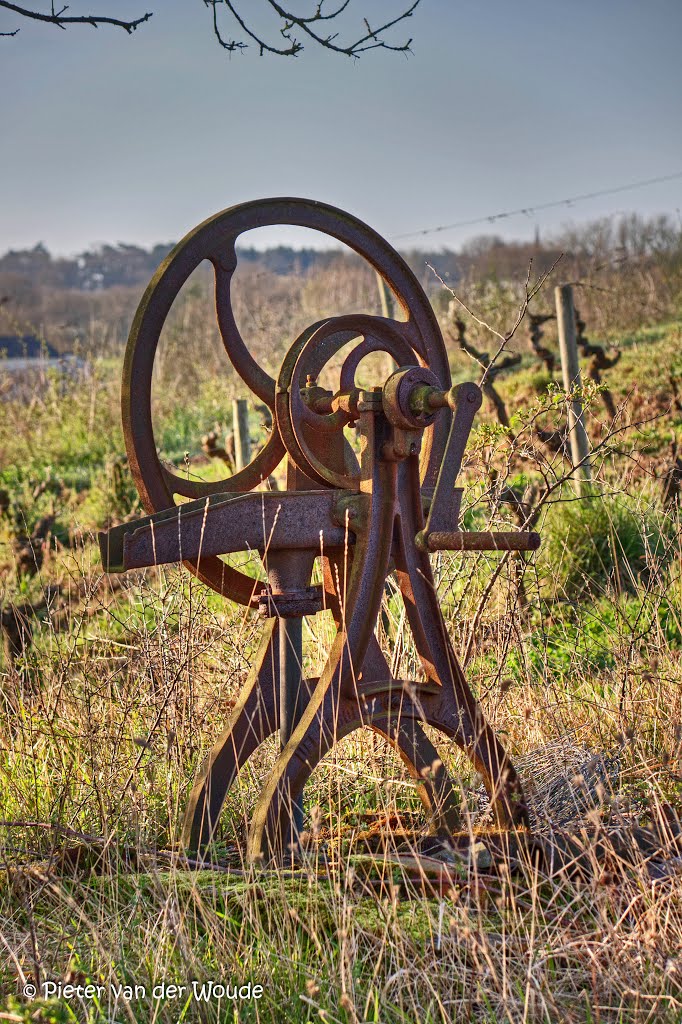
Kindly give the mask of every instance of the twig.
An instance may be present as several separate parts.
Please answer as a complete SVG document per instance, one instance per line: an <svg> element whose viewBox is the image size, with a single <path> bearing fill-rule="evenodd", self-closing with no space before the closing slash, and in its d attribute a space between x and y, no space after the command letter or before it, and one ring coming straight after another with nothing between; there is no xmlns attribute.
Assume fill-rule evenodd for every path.
<svg viewBox="0 0 682 1024"><path fill-rule="evenodd" d="M479 385L483 386L495 363L517 331L524 318L530 302L539 291L558 265L564 254L562 252L548 270L541 275L533 286L529 287L532 268L532 257L529 263L524 289L524 296L512 328L504 335L477 316L443 279L427 260L426 265L432 272L440 283L453 297L475 322L487 330L500 340L500 344L497 350L486 366Z"/></svg>
<svg viewBox="0 0 682 1024"><path fill-rule="evenodd" d="M126 20L93 14L80 16L64 14L70 8L66 5L56 12L53 5L51 13L47 14L17 5L6 0L0 0L0 8L6 9L22 17L54 25L64 30L68 25L79 24L86 24L96 28L103 24L121 28L130 34L142 24L151 18L153 12L148 12L136 19ZM11 32L5 32L0 35L11 36L17 35L19 28Z"/></svg>

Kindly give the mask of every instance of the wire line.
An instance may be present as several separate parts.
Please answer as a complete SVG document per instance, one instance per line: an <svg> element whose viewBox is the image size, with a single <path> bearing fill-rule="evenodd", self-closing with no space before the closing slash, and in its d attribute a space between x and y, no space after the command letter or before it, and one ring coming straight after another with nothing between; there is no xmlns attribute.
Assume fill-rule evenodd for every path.
<svg viewBox="0 0 682 1024"><path fill-rule="evenodd" d="M601 190L590 192L567 198L489 215L438 226L395 235L392 239L397 240L426 235L453 229L472 226L484 223L493 223L498 220L522 214L531 214L542 210L565 205L569 206L575 203L595 198L612 195L631 190L682 178L682 170L674 173Z"/></svg>

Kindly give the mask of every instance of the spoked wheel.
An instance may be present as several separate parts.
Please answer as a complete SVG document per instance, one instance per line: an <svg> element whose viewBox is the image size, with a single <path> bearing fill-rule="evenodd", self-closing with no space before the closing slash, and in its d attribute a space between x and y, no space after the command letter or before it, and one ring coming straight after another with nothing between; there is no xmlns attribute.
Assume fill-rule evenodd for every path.
<svg viewBox="0 0 682 1024"><path fill-rule="evenodd" d="M421 286L399 254L380 236L361 221L333 207L303 199L277 198L236 205L208 219L187 235L164 260L148 286L134 319L124 362L122 406L125 441L131 470L145 509L151 514L173 506L179 498L196 499L226 491L247 492L259 486L277 467L285 454L285 444L294 458L301 439L282 438L275 411L277 386L275 380L256 362L238 329L231 303L231 283L237 265L236 242L242 233L264 226L287 224L318 230L340 240L368 261L393 291L405 319L400 321L371 317L333 317L313 327L329 338L360 336L364 339L356 358L380 348L405 358L411 352L413 360L430 369L445 388L449 386L450 377L446 352L435 317ZM214 268L217 321L225 348L233 367L251 392L272 411L273 428L267 442L248 466L226 479L208 482L187 479L165 466L159 457L153 430L151 400L153 365L161 333L175 297L193 272L206 259ZM214 555L184 564L205 583L223 595L244 605L253 606L256 580ZM447 416L441 415L425 433L421 461L422 485L433 487L444 449L449 425ZM312 473L322 486L335 485L327 476ZM304 472L310 473L310 459L306 457Z"/></svg>

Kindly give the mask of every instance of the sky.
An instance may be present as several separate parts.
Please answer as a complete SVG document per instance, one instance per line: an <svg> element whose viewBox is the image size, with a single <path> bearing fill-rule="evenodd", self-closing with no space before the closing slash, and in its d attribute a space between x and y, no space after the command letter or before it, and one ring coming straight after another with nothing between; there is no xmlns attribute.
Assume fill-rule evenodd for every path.
<svg viewBox="0 0 682 1024"><path fill-rule="evenodd" d="M175 240L211 214L240 201L278 194L321 199L358 215L391 240L413 231L474 219L682 171L682 0L423 0L411 19L392 33L396 43L413 36L411 56L375 50L356 61L308 45L298 58L259 57L254 47L229 58L213 39L209 12L200 0L72 0L70 13L100 12L132 17L153 9L154 17L129 37L119 30L76 26L62 32L0 11L0 32L20 27L18 36L0 38L1 170L0 251L45 243L52 253L68 255L107 241L146 245ZM566 225L625 211L682 216L682 176L672 181L575 204L400 240L400 246L457 247L473 236L492 232L507 237L546 236ZM407 6L407 0L352 0L343 26L352 32L366 13L373 22ZM313 239L295 228L265 229L242 238L242 244L309 244ZM241 11L259 19L262 0L242 0ZM312 3L290 1L295 10L308 10ZM48 9L46 0L32 0L34 9Z"/></svg>

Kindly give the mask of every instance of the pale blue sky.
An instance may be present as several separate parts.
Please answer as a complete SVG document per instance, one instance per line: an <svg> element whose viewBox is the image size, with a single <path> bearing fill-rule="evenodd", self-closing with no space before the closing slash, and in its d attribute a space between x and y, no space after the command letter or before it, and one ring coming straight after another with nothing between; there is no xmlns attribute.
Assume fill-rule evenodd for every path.
<svg viewBox="0 0 682 1024"><path fill-rule="evenodd" d="M308 47L297 60L258 56L253 50L229 58L212 39L208 13L200 0L82 0L72 0L72 11L116 9L122 16L153 8L155 17L130 37L115 29L75 27L66 32L26 22L15 39L0 38L0 82L2 137L0 251L44 241L53 252L72 253L100 241L148 244L177 238L211 213L238 201L270 195L302 195L330 202L363 217L387 237L682 170L682 0L424 0L406 28L414 38L412 57L375 51L356 61ZM682 179L665 184L501 222L490 229L507 236L521 236L621 210L675 213L682 205ZM422 245L456 245L486 227L448 231L419 241ZM402 0L352 0L351 10L380 12L399 9ZM262 243L304 241L285 229L252 240ZM2 13L0 29L16 28L12 14ZM243 0L243 10L256 9L259 0Z"/></svg>

